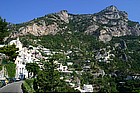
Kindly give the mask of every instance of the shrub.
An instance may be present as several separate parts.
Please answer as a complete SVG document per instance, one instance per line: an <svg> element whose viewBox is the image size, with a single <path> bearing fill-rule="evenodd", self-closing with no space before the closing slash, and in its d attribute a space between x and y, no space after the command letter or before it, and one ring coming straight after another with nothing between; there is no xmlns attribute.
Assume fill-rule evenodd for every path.
<svg viewBox="0 0 140 140"><path fill-rule="evenodd" d="M24 93L34 93L35 92L33 88L33 83L34 79L26 79L22 85L23 94Z"/></svg>
<svg viewBox="0 0 140 140"><path fill-rule="evenodd" d="M16 73L16 65L12 62L8 63L5 65L5 66L8 73L8 77L10 78L14 78Z"/></svg>

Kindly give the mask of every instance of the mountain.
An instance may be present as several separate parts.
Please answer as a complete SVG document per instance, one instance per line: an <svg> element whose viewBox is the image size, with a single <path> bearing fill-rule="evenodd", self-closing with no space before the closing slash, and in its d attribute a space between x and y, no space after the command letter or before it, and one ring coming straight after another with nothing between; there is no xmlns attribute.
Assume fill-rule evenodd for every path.
<svg viewBox="0 0 140 140"><path fill-rule="evenodd" d="M51 35L62 34L66 32L71 33L79 32L84 34L91 35L98 37L100 40L105 42L109 41L114 37L126 36L128 35L135 36L139 36L140 34L140 24L137 22L130 21L128 18L128 14L124 11L120 11L113 5L106 8L98 13L92 14L78 14L76 15L68 13L69 12L65 10L59 11L61 12L45 15L44 17L40 17L24 23L13 25L11 27L11 32L10 36L11 38L15 38L20 36L31 35L29 34L36 36Z"/></svg>
<svg viewBox="0 0 140 140"><path fill-rule="evenodd" d="M54 52L57 56L57 61L64 66L66 66L71 70L73 75L65 75L61 73L66 78L75 82L79 85L79 79L81 87L85 84L89 85L90 83L94 88L94 92L140 92L140 38L140 25L138 22L134 22L128 19L128 15L126 12L118 10L116 6L109 6L103 10L98 13L92 14L70 14L67 10L63 10L57 13L50 14L31 20L31 21L19 24L13 24L9 25L9 30L11 31L8 42L13 39L19 37L20 41L22 42L24 47L31 49L31 46L38 47L42 46Z"/></svg>

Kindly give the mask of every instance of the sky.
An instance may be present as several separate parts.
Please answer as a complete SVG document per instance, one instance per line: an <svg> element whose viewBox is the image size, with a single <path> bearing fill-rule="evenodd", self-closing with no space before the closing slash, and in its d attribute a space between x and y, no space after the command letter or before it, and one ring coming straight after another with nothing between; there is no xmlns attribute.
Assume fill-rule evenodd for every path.
<svg viewBox="0 0 140 140"><path fill-rule="evenodd" d="M96 13L111 5L115 5L118 9L122 11L126 11L128 14L129 19L135 21L140 22L140 0L3 0L1 1L0 16L3 18L5 18L7 22L15 23L15 24L29 21L35 18L43 16L51 13L55 13L60 11L61 10L67 10L69 13L74 14L91 14Z"/></svg>

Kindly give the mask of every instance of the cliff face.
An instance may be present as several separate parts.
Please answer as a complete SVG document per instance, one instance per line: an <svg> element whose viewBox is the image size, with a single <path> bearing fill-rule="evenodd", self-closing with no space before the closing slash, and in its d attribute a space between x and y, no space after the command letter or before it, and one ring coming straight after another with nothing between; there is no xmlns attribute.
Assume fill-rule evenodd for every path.
<svg viewBox="0 0 140 140"><path fill-rule="evenodd" d="M100 25L101 29L99 31L99 39L103 41L110 41L112 37L113 36L117 36L117 37L121 36L130 35L134 35L138 36L140 35L140 31L139 29L140 25L138 23L134 23L128 20L128 14L126 12L120 11L114 6L109 6L111 7L108 7L104 10L99 13L95 14L94 18L95 24L96 24ZM133 24L133 26L130 25Z"/></svg>
<svg viewBox="0 0 140 140"><path fill-rule="evenodd" d="M14 38L25 35L31 34L35 36L39 36L51 34L55 35L55 34L61 30L62 30L59 26L59 24L69 23L68 15L67 11L60 11L59 13L53 14L43 17L35 19L29 22L14 26L18 29L13 29L12 33L11 33L10 37ZM20 28L18 27L19 25L20 27Z"/></svg>
<svg viewBox="0 0 140 140"><path fill-rule="evenodd" d="M110 6L98 13L92 14L86 14L76 15L70 14L65 10L61 11L58 13L50 14L43 17L38 18L26 23L16 25L12 28L12 32L10 35L11 38L15 38L17 37L26 35L31 34L35 36L40 36L47 35L51 34L54 35L58 33L62 34L64 32L68 31L72 33L73 32L83 32L83 33L97 36L100 40L105 42L111 40L113 36L121 36L130 35L139 36L140 34L140 24L136 22L133 22L128 19L128 15L127 13L123 11L119 11L115 6Z"/></svg>

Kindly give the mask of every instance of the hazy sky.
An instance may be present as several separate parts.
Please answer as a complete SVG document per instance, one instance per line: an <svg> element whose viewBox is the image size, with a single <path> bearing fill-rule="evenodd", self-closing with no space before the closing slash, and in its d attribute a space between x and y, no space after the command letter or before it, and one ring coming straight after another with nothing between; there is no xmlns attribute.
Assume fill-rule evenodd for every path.
<svg viewBox="0 0 140 140"><path fill-rule="evenodd" d="M113 5L117 6L118 9L127 12L129 16L129 19L140 22L140 0L2 0L1 2L0 15L1 17L6 19L6 21L14 23L19 23L28 21L33 19L37 17L43 16L50 13L58 12L61 10L68 10L69 13L76 14L81 14L85 13L86 14L90 13L90 14L98 12L102 10L108 6Z"/></svg>

